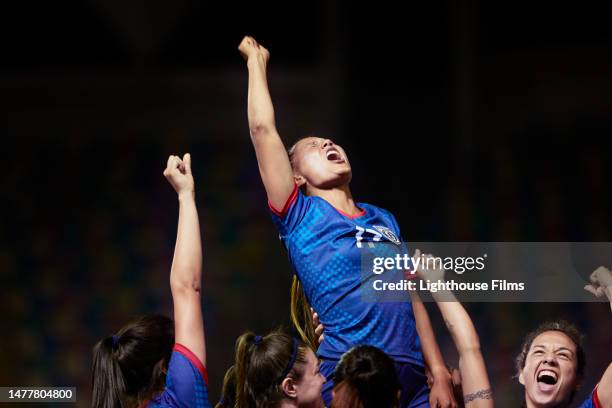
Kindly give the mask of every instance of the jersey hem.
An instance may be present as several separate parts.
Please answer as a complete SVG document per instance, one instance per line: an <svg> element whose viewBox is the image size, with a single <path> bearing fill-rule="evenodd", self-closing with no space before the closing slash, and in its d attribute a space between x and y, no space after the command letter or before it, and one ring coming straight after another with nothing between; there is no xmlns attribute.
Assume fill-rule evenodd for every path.
<svg viewBox="0 0 612 408"><path fill-rule="evenodd" d="M425 367L425 364L423 360L419 360L414 358L408 357L397 358L391 355L388 355L393 359L395 363L404 364L408 363L416 365L421 367ZM317 356L321 359L325 361L334 361L338 362L341 358L343 354L337 357L333 357L330 355L324 355L317 352Z"/></svg>

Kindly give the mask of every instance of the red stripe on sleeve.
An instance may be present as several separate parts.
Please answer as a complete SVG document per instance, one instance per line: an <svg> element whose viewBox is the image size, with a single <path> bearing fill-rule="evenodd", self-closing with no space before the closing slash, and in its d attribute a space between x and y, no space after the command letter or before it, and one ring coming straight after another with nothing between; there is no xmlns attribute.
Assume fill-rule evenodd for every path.
<svg viewBox="0 0 612 408"><path fill-rule="evenodd" d="M186 347L178 343L176 343L173 348L173 351L177 351L190 361L198 370L201 374L207 386L208 386L208 377L206 368L196 355L193 353Z"/></svg>
<svg viewBox="0 0 612 408"><path fill-rule="evenodd" d="M597 389L598 387L596 386L593 392L592 396L593 402L596 408L602 408L602 406L599 400L597 393Z"/></svg>
<svg viewBox="0 0 612 408"><path fill-rule="evenodd" d="M268 205L271 211L276 215L281 218L285 216L290 208L297 198L298 192L298 188L297 184L294 184L294 187L292 192L288 198L285 204L281 210L279 210L273 207L269 200Z"/></svg>

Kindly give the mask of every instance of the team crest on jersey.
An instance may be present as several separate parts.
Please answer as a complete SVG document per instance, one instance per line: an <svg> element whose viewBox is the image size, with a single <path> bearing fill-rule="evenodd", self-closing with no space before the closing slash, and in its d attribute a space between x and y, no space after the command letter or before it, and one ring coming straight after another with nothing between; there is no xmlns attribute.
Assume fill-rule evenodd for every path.
<svg viewBox="0 0 612 408"><path fill-rule="evenodd" d="M375 225L374 228L377 230L386 238L397 245L401 245L399 238L395 235L393 231L386 227L382 226Z"/></svg>

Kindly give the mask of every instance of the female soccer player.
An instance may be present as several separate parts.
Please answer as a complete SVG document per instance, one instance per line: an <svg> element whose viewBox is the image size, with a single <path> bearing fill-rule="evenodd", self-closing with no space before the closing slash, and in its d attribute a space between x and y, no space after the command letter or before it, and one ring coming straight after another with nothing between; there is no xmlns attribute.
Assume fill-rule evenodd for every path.
<svg viewBox="0 0 612 408"><path fill-rule="evenodd" d="M544 323L526 336L523 343L521 351L516 359L517 376L525 391L525 404L526 408L553 407L568 407L574 399L575 394L582 382L586 362L585 353L582 343L583 336L573 324L561 320ZM578 408L612 408L612 362L606 370L590 396L581 404ZM612 271L602 266L595 270L590 277L590 284L585 286L586 290L598 297L606 295L612 303ZM604 356L608 361L610 356Z"/></svg>
<svg viewBox="0 0 612 408"><path fill-rule="evenodd" d="M461 304L450 291L435 291L432 295L437 304L446 325L453 339L459 355L459 370L461 377L462 398L465 406L473 408L489 408L494 407L492 393L488 376L480 348L479 338L471 319ZM433 282L438 281L443 281L445 270L433 267L434 263L425 262L432 255L421 255L420 251L416 250L414 259L420 258L423 262L418 262L417 273L422 279L428 279Z"/></svg>
<svg viewBox="0 0 612 408"><path fill-rule="evenodd" d="M324 408L321 394L323 384L326 380L319 370L320 366L319 361L314 352L307 344L280 331L275 331L263 337L247 331L237 339L236 344L234 368L235 402L237 408L295 408L300 407ZM227 390L225 394L231 393Z"/></svg>
<svg viewBox="0 0 612 408"><path fill-rule="evenodd" d="M191 171L191 159L188 153L182 159L177 156L170 156L164 174L178 195L179 205L178 231L173 262L170 275L170 284L174 308L174 321L162 316L144 316L121 328L118 332L99 341L94 348L94 360L92 373L93 391L92 408L141 407L211 407L208 401L205 340L201 306L201 273L202 255L199 223L194 194L194 182Z"/></svg>
<svg viewBox="0 0 612 408"><path fill-rule="evenodd" d="M396 361L402 387L402 406L426 406L429 399L434 406L450 407L454 405L450 383L450 376L443 362L424 307L415 303L414 314L411 302L395 303L365 303L360 298L360 248L367 243L381 241L401 245L399 227L392 214L372 205L355 202L350 191L351 169L346 151L328 139L312 136L301 139L287 152L275 126L274 111L267 84L266 75L269 52L250 37L245 37L238 48L246 60L249 74L248 105L248 117L251 139L254 146L263 183L266 190L273 218L309 302L316 311L325 327L325 340L318 350L319 356L324 359L321 370L327 376L331 374L342 354L355 345L370 344L383 350ZM427 385L423 359L436 379L430 393ZM328 381L324 387L325 403L330 403L332 382Z"/></svg>
<svg viewBox="0 0 612 408"><path fill-rule="evenodd" d="M525 389L525 407L530 408L569 407L584 375L585 353L582 344L582 336L575 326L565 321L545 322L526 336L520 353L516 359L517 377ZM467 313L451 292L438 291L432 294L437 303L457 347L460 357L459 364L464 403L470 407L493 407L492 394L483 358L480 349L478 336ZM579 408L612 408L612 363L590 396L581 404ZM426 263L421 262L417 268L418 276L434 281L441 281L444 277L444 270L425 267ZM609 272L601 268L591 277L592 287L586 289L592 293L612 280ZM418 259L422 255L417 251L414 257ZM430 258L425 255L421 259Z"/></svg>
<svg viewBox="0 0 612 408"><path fill-rule="evenodd" d="M583 379L585 364L585 354L582 344L582 334L571 324L564 321L545 322L525 337L521 351L516 360L517 372L519 382L524 386L525 398L525 404L526 408L555 407L569 407ZM590 396L581 404L578 408L612 408L612 364L610 364Z"/></svg>

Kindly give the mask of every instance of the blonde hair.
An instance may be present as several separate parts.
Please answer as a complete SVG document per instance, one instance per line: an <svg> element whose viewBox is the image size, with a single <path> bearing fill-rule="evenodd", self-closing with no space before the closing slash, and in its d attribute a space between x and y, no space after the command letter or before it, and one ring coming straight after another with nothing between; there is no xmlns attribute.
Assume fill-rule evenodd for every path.
<svg viewBox="0 0 612 408"><path fill-rule="evenodd" d="M311 348L316 349L318 345L318 340L315 332L315 328L312 319L311 307L307 299L300 281L295 274L293 278L291 290L291 303L290 310L291 320L302 341L310 346Z"/></svg>

